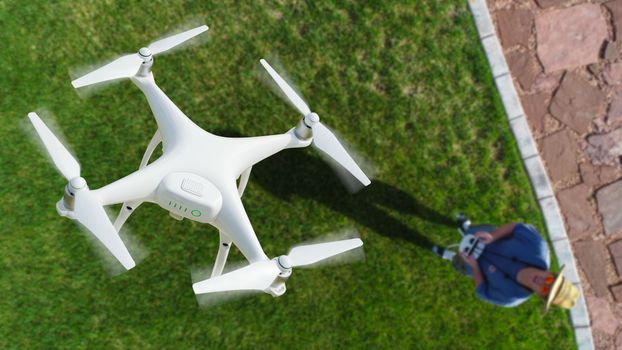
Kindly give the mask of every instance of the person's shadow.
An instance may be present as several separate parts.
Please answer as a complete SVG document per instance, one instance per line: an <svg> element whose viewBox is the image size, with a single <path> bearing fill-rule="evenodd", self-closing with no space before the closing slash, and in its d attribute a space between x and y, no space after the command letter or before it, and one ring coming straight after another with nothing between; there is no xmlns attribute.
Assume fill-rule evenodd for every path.
<svg viewBox="0 0 622 350"><path fill-rule="evenodd" d="M434 223L449 226L454 226L453 220L423 205L407 193L400 189L379 180L372 180L371 185L354 194L348 192L328 164L317 157L310 156L306 150L285 150L264 160L253 167L251 181L255 182L277 197L287 201L296 196L311 199L351 218L357 222L379 233L389 237L407 240L425 249L430 249L433 244L427 237L405 225L399 220L386 213L385 209L393 209L403 214L412 215Z"/></svg>

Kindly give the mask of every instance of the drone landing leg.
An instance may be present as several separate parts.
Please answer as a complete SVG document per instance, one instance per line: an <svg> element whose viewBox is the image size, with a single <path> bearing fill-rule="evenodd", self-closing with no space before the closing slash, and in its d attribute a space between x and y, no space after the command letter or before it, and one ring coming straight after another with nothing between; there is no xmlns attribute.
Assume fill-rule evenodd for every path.
<svg viewBox="0 0 622 350"><path fill-rule="evenodd" d="M241 198L248 183L248 182L252 168L252 166L247 169L241 174L239 183L238 188L238 192Z"/></svg>
<svg viewBox="0 0 622 350"><path fill-rule="evenodd" d="M163 139L159 129L158 129L150 141L144 154L138 169L141 169L145 167L149 161L157 145L163 141Z"/></svg>
<svg viewBox="0 0 622 350"><path fill-rule="evenodd" d="M232 242L232 240L220 231L220 239L219 248L215 264L213 268L211 278L221 275L224 268Z"/></svg>
<svg viewBox="0 0 622 350"><path fill-rule="evenodd" d="M119 214L116 219L114 223L114 228L118 231L116 232L120 232L121 228L136 208L142 204L142 202L138 201L135 201L131 202L124 202Z"/></svg>
<svg viewBox="0 0 622 350"><path fill-rule="evenodd" d="M115 229L119 232L121 228L132 213L136 208L143 203L139 201L134 201L132 202L124 202L121 209L119 214L114 224ZM144 154L138 169L144 168L148 163L154 151L158 144L162 142L162 138L161 134L158 129L150 141Z"/></svg>

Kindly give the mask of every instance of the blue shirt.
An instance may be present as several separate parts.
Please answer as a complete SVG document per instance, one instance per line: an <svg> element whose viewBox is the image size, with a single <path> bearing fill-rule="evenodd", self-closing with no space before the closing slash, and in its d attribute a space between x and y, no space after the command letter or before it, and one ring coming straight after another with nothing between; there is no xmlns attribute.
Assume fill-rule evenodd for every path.
<svg viewBox="0 0 622 350"><path fill-rule="evenodd" d="M484 277L485 281L476 288L476 296L485 301L502 307L514 307L526 301L533 292L519 284L516 280L518 272L523 268L531 266L544 270L548 270L550 265L550 253L547 245L537 230L529 224L517 224L511 235L488 245L478 260L479 267Z"/></svg>

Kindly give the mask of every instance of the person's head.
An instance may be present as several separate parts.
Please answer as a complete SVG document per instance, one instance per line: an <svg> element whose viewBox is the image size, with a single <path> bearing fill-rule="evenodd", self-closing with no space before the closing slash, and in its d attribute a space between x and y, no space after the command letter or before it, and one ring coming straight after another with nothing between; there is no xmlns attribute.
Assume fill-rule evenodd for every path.
<svg viewBox="0 0 622 350"><path fill-rule="evenodd" d="M567 309L574 307L579 296L579 290L573 285L565 279L561 273L564 267L563 265L559 273L556 274L550 271L531 267L523 269L520 273L519 282L539 296L546 302L545 311L552 305Z"/></svg>

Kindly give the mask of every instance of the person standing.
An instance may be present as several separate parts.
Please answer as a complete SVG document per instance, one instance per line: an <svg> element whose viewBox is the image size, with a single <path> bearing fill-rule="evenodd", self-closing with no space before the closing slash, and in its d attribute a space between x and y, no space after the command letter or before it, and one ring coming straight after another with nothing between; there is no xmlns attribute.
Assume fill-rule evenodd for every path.
<svg viewBox="0 0 622 350"><path fill-rule="evenodd" d="M545 313L552 304L567 309L574 307L579 296L579 290L562 276L563 267L556 273L550 270L550 254L547 244L536 229L531 225L523 223L509 223L496 228L489 225L470 226L470 221L465 217L459 214L458 223L460 232L464 235L472 235L486 246L477 258L465 252L455 253L435 245L432 249L438 256L451 261L456 268L472 278L476 295L482 300L492 304L504 307L515 307L526 301L534 293L545 302Z"/></svg>

